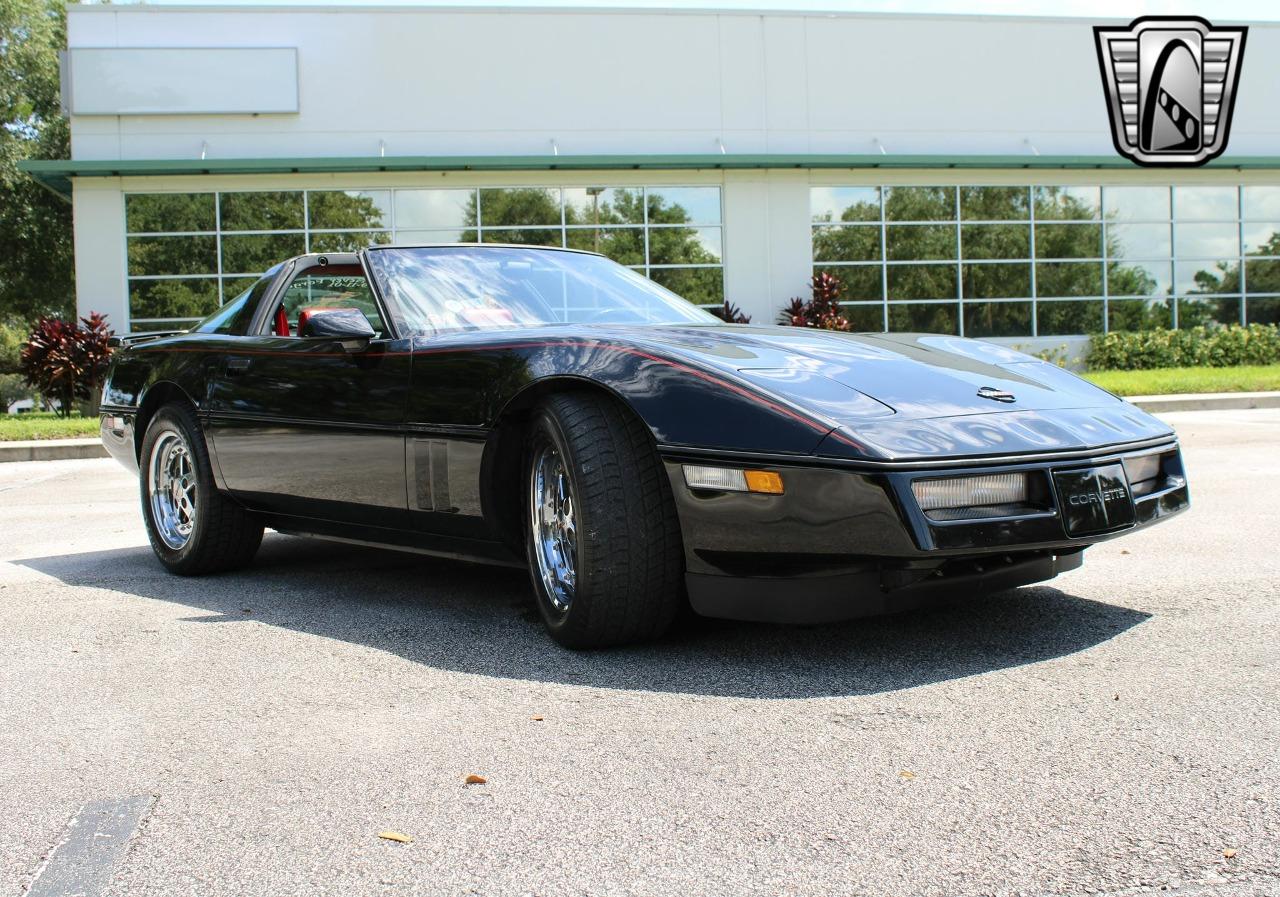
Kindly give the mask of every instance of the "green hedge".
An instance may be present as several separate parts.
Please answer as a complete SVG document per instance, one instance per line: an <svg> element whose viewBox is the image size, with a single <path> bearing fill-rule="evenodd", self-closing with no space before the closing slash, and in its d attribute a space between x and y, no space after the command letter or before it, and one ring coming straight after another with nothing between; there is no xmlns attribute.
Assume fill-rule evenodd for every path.
<svg viewBox="0 0 1280 897"><path fill-rule="evenodd" d="M1200 327L1178 330L1158 330L1096 334L1091 337L1087 363L1088 370L1135 370L1178 367L1223 367L1280 364L1280 328L1275 325L1252 324L1246 327L1236 325L1210 328Z"/></svg>

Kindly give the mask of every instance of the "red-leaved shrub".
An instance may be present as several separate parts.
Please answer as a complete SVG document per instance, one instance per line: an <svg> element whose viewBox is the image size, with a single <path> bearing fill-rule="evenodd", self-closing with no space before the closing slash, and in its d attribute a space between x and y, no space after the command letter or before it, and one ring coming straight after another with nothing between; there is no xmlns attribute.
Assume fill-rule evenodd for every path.
<svg viewBox="0 0 1280 897"><path fill-rule="evenodd" d="M92 312L89 317L80 319L80 324L58 318L42 317L34 327L21 351L20 361L21 371L27 383L47 397L59 399L59 414L70 417L75 399L88 400L105 377L110 355L108 340L111 334L104 316Z"/></svg>
<svg viewBox="0 0 1280 897"><path fill-rule="evenodd" d="M852 331L852 324L842 313L838 304L841 291L841 284L837 278L825 272L812 277L810 282L812 297L808 302L794 297L790 303L780 314L779 323L784 325L842 331Z"/></svg>
<svg viewBox="0 0 1280 897"><path fill-rule="evenodd" d="M710 313L722 319L727 323L736 324L748 324L751 320L750 316L743 314L739 307L726 300L721 308L714 308L708 309Z"/></svg>

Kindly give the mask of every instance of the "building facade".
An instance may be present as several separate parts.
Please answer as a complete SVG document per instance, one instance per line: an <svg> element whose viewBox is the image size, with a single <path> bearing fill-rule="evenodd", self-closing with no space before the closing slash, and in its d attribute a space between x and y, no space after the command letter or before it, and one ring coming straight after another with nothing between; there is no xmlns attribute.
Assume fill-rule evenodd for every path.
<svg viewBox="0 0 1280 897"><path fill-rule="evenodd" d="M700 304L734 303L758 322L772 322L815 273L833 273L855 328L959 333L1039 347L1108 329L1280 320L1280 108L1271 95L1280 78L1280 26L1251 25L1227 155L1196 169L1141 169L1115 154L1090 25L1082 19L447 8L72 6L62 78L72 133L72 160L31 164L33 175L74 202L78 310L107 312L117 330L179 327L235 296L268 265L294 253L355 248L373 242L497 241L560 245L601 251Z"/></svg>

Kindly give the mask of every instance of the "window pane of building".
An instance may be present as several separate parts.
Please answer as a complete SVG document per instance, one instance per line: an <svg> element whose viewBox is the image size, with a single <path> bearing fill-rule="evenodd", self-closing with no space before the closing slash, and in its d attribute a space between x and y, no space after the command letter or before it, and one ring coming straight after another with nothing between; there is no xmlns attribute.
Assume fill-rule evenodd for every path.
<svg viewBox="0 0 1280 897"><path fill-rule="evenodd" d="M161 194L130 194L125 197L127 232L134 233L192 232L197 231L211 232L216 229L215 193L165 193Z"/></svg>
<svg viewBox="0 0 1280 897"><path fill-rule="evenodd" d="M707 225L721 224L721 192L719 187L647 187L648 224L683 223Z"/></svg>
<svg viewBox="0 0 1280 897"><path fill-rule="evenodd" d="M1245 278L1245 285L1247 292L1251 294L1268 293L1280 293L1280 260L1264 259L1246 261Z"/></svg>
<svg viewBox="0 0 1280 897"><path fill-rule="evenodd" d="M1032 302L985 302L973 303L966 301L963 306L964 316L964 330L967 337L992 337L1021 336L1031 332Z"/></svg>
<svg viewBox="0 0 1280 897"><path fill-rule="evenodd" d="M961 218L967 220L1026 220L1029 215L1029 189L1024 186L985 186L969 187L959 187Z"/></svg>
<svg viewBox="0 0 1280 897"><path fill-rule="evenodd" d="M243 292L253 286L261 278L250 276L248 277L230 277L222 279L222 300L225 304L236 298Z"/></svg>
<svg viewBox="0 0 1280 897"><path fill-rule="evenodd" d="M891 265L887 271L887 291L889 300L949 299L958 298L957 271L955 264L945 265Z"/></svg>
<svg viewBox="0 0 1280 897"><path fill-rule="evenodd" d="M1181 220L1236 220L1239 214L1239 195L1237 186L1176 186L1173 193L1175 217Z"/></svg>
<svg viewBox="0 0 1280 897"><path fill-rule="evenodd" d="M923 221L954 220L956 215L956 187L888 187L884 189L885 201L885 218L891 221Z"/></svg>
<svg viewBox="0 0 1280 897"><path fill-rule="evenodd" d="M1036 223L1035 230L1035 247L1036 257L1042 259L1094 259L1102 257L1102 228L1101 224L1075 223Z"/></svg>
<svg viewBox="0 0 1280 897"><path fill-rule="evenodd" d="M723 273L721 268L681 268L679 269L651 269L649 276L656 282L697 305L721 305L724 300Z"/></svg>
<svg viewBox="0 0 1280 897"><path fill-rule="evenodd" d="M1001 298L1014 298L1031 297L1031 263L991 264L964 264L962 269L963 285L963 294L966 299Z"/></svg>
<svg viewBox="0 0 1280 897"><path fill-rule="evenodd" d="M1096 333L1103 331L1103 303L1100 299L1086 301L1039 301L1036 306L1037 322L1037 333L1041 336L1049 336Z"/></svg>
<svg viewBox="0 0 1280 897"><path fill-rule="evenodd" d="M1167 261L1161 262L1151 261L1149 262L1123 262L1109 263L1107 288L1108 296L1167 296L1172 290L1172 265Z"/></svg>
<svg viewBox="0 0 1280 897"><path fill-rule="evenodd" d="M252 231L301 230L305 227L303 192L268 192L219 193L221 230L226 231Z"/></svg>
<svg viewBox="0 0 1280 897"><path fill-rule="evenodd" d="M508 227L546 225L561 226L560 192L558 188L528 187L479 189L479 207L480 225L482 232L491 227Z"/></svg>
<svg viewBox="0 0 1280 897"><path fill-rule="evenodd" d="M958 319L955 303L949 304L890 304L889 309L889 330L901 332L924 332L950 334L958 334Z"/></svg>
<svg viewBox="0 0 1280 897"><path fill-rule="evenodd" d="M1108 329L1114 331L1136 331L1172 327L1171 300L1111 300L1108 305Z"/></svg>
<svg viewBox="0 0 1280 897"><path fill-rule="evenodd" d="M718 264L721 259L720 227L649 227L649 264L654 265L691 264Z"/></svg>
<svg viewBox="0 0 1280 897"><path fill-rule="evenodd" d="M1250 255L1269 255L1280 256L1280 224L1245 222L1243 226L1244 252Z"/></svg>
<svg viewBox="0 0 1280 897"><path fill-rule="evenodd" d="M1217 260L1177 260L1174 265L1174 289L1177 294L1196 293L1217 293L1238 291L1238 259L1219 259Z"/></svg>
<svg viewBox="0 0 1280 897"><path fill-rule="evenodd" d="M307 199L308 227L312 230L324 229L335 230L379 229L389 228L391 224L391 195L389 191L308 191Z"/></svg>
<svg viewBox="0 0 1280 897"><path fill-rule="evenodd" d="M1214 324L1239 324L1241 320L1241 299L1234 297L1218 297L1212 298L1180 297L1177 303L1179 329Z"/></svg>
<svg viewBox="0 0 1280 897"><path fill-rule="evenodd" d="M1077 186L1038 186L1034 188L1035 194L1035 217L1039 220L1095 220L1101 217L1101 191L1099 187Z"/></svg>
<svg viewBox="0 0 1280 897"><path fill-rule="evenodd" d="M811 217L813 222L864 221L880 221L880 187L815 187L811 189Z"/></svg>
<svg viewBox="0 0 1280 897"><path fill-rule="evenodd" d="M428 189L424 190L396 190L394 196L396 231L413 230L456 229L459 233L476 224L476 191L472 189Z"/></svg>
<svg viewBox="0 0 1280 897"><path fill-rule="evenodd" d="M1209 257L1239 255L1239 227L1237 223L1191 223L1177 222L1175 229L1175 254L1180 257Z"/></svg>
<svg viewBox="0 0 1280 897"><path fill-rule="evenodd" d="M472 243L479 242L477 232L473 229L463 230L459 229L443 230L403 230L397 229L395 243L402 245L416 245L450 243Z"/></svg>
<svg viewBox="0 0 1280 897"><path fill-rule="evenodd" d="M937 259L955 259L957 249L956 224L903 224L886 226L886 255L890 261L907 261Z"/></svg>
<svg viewBox="0 0 1280 897"><path fill-rule="evenodd" d="M1107 251L1110 258L1132 259L1167 258L1170 254L1171 242L1171 226L1167 223L1152 223L1148 224L1107 224Z"/></svg>
<svg viewBox="0 0 1280 897"><path fill-rule="evenodd" d="M1272 298L1258 299L1252 298L1247 301L1247 323L1280 324L1280 298Z"/></svg>
<svg viewBox="0 0 1280 897"><path fill-rule="evenodd" d="M128 275L141 276L204 274L214 275L218 274L217 239L215 235L195 236L129 237L127 241Z"/></svg>
<svg viewBox="0 0 1280 897"><path fill-rule="evenodd" d="M557 247L562 246L563 235L561 229L539 228L507 228L497 229L481 228L481 241L487 243L497 243Z"/></svg>
<svg viewBox="0 0 1280 897"><path fill-rule="evenodd" d="M227 274L260 274L273 265L291 256L303 254L305 239L302 233L290 234L227 234L222 237L223 272Z"/></svg>
<svg viewBox="0 0 1280 897"><path fill-rule="evenodd" d="M1158 220L1170 218L1170 191L1169 187L1125 186L1108 187L1103 188L1103 207L1105 217L1112 220L1128 221L1133 220Z"/></svg>
<svg viewBox="0 0 1280 897"><path fill-rule="evenodd" d="M1030 255L1030 243L1031 229L1029 225L1021 224L966 224L961 226L961 254L964 259L1028 259Z"/></svg>
<svg viewBox="0 0 1280 897"><path fill-rule="evenodd" d="M589 227L569 229L566 234L567 247L601 253L613 260L629 266L640 266L645 264L645 232L643 228L635 227Z"/></svg>
<svg viewBox="0 0 1280 897"><path fill-rule="evenodd" d="M864 225L840 225L815 227L813 231L813 261L818 262L857 261L878 261L881 256L881 243L882 229L878 224Z"/></svg>
<svg viewBox="0 0 1280 897"><path fill-rule="evenodd" d="M130 318L196 319L205 317L219 307L218 281L212 278L204 279L180 279L149 281L132 281L129 285Z"/></svg>
<svg viewBox="0 0 1280 897"><path fill-rule="evenodd" d="M842 306L842 312L850 321L854 332L884 332L884 307L882 303L873 304L857 304Z"/></svg>
<svg viewBox="0 0 1280 897"><path fill-rule="evenodd" d="M376 232L359 231L355 232L320 232L311 234L309 252L352 252L377 244L387 244L391 242L391 234L386 231Z"/></svg>
<svg viewBox="0 0 1280 897"><path fill-rule="evenodd" d="M1102 296L1102 266L1100 262L1037 262L1035 266L1036 278L1036 291L1038 296L1053 297Z"/></svg>
<svg viewBox="0 0 1280 897"><path fill-rule="evenodd" d="M814 267L815 275L825 273L837 279L841 286L840 301L850 302L883 299L883 279L881 265L852 265L850 266Z"/></svg>
<svg viewBox="0 0 1280 897"><path fill-rule="evenodd" d="M566 223L570 225L581 225L644 224L643 188L630 188L587 187L570 187L563 190Z"/></svg>
<svg viewBox="0 0 1280 897"><path fill-rule="evenodd" d="M1275 222L1280 221L1280 186L1243 186L1242 191L1242 205L1243 217L1250 221L1264 221Z"/></svg>

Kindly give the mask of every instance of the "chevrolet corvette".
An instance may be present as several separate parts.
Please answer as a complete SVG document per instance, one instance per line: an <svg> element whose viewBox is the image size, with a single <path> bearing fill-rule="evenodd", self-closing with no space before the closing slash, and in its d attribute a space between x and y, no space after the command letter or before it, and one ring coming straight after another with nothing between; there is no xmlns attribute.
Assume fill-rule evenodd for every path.
<svg viewBox="0 0 1280 897"><path fill-rule="evenodd" d="M1190 506L1179 442L1166 424L1059 367L995 344L945 335L829 332L802 328L728 324L604 256L571 250L497 245L374 246L357 253L311 254L288 259L189 331L119 336L101 401L101 438L113 456L139 475L142 514L155 556L172 573L199 576L250 563L266 529L528 569L537 606L551 636L569 648L599 647L656 638L687 605L702 615L760 621L821 623L915 607L938 596L976 595L1046 580L1080 565L1085 548L1167 519Z"/></svg>

